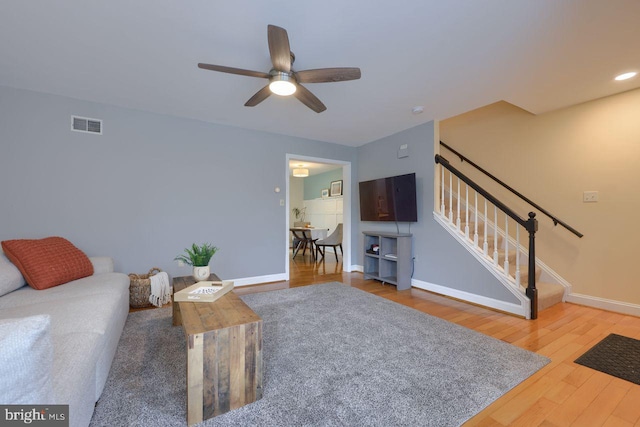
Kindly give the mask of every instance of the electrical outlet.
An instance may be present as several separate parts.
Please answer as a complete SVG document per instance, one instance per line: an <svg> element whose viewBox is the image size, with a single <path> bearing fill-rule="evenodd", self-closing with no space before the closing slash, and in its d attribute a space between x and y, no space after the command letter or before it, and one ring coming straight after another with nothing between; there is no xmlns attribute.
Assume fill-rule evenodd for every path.
<svg viewBox="0 0 640 427"><path fill-rule="evenodd" d="M178 260L178 267L184 267L184 261L180 260Z"/></svg>
<svg viewBox="0 0 640 427"><path fill-rule="evenodd" d="M586 203L593 203L598 202L598 191L584 191L583 194L583 202Z"/></svg>

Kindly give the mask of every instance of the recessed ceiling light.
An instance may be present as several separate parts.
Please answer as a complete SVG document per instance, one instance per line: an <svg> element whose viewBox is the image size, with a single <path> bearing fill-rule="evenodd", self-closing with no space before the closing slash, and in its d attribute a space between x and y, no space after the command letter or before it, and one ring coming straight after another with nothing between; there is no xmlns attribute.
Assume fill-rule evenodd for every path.
<svg viewBox="0 0 640 427"><path fill-rule="evenodd" d="M423 113L424 109L424 107L422 106L416 106L412 108L412 113L415 115Z"/></svg>
<svg viewBox="0 0 640 427"><path fill-rule="evenodd" d="M626 80L635 77L637 74L637 72L628 72L619 75L615 77L615 80L618 81Z"/></svg>

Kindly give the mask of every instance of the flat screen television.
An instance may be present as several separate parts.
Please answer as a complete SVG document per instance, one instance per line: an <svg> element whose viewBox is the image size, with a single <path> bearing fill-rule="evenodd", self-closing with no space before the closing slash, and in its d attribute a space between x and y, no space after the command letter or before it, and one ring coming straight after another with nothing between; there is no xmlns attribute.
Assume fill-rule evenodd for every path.
<svg viewBox="0 0 640 427"><path fill-rule="evenodd" d="M417 222L416 180L415 173L395 176L368 181L359 182L360 214L361 221L386 221L409 222Z"/></svg>

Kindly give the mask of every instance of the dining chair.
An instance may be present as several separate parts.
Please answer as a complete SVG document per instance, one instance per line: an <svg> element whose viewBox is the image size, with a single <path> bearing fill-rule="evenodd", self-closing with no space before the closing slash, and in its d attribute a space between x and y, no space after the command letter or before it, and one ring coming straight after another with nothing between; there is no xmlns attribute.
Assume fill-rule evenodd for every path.
<svg viewBox="0 0 640 427"><path fill-rule="evenodd" d="M307 227L312 224L308 221L294 221L292 225L296 228L302 228ZM300 243L300 239L296 238L296 233L293 233L293 241L291 245L291 247L295 253L295 250L298 246Z"/></svg>
<svg viewBox="0 0 640 427"><path fill-rule="evenodd" d="M334 252L337 262L338 260L337 251L337 247L339 247L342 255L343 255L342 241L343 235L343 224L339 223L333 233L325 239L315 241L316 251L316 256L319 252L324 259L324 257L327 245L333 247ZM320 249L322 246L323 250Z"/></svg>
<svg viewBox="0 0 640 427"><path fill-rule="evenodd" d="M306 253L307 247L309 248L311 255L314 260L316 259L316 253L314 248L314 244L317 239L313 239L312 235L310 230L290 229L294 237L294 241L298 241L297 245L294 246L293 253L293 257L294 259L300 249L303 249L303 257Z"/></svg>
<svg viewBox="0 0 640 427"><path fill-rule="evenodd" d="M310 225L310 222L302 221L295 221L294 223L294 227L297 228L302 228L306 227ZM296 236L294 232L293 236L292 247L295 251L295 248L299 245L300 241Z"/></svg>

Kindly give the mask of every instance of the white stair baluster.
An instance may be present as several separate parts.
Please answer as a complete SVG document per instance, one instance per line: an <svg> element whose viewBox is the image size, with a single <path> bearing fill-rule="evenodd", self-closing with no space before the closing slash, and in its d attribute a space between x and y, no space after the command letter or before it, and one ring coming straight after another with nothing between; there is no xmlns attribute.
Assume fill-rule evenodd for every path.
<svg viewBox="0 0 640 427"><path fill-rule="evenodd" d="M469 211L468 213L469 207L469 189L468 184L465 184L466 189L466 193L465 195L466 199L465 204L465 235L466 239L469 239Z"/></svg>
<svg viewBox="0 0 640 427"><path fill-rule="evenodd" d="M441 216L445 217L445 176L444 172L445 168L440 165L441 173Z"/></svg>
<svg viewBox="0 0 640 427"><path fill-rule="evenodd" d="M474 191L475 197L475 219L474 240L474 247L478 248L478 195L477 191Z"/></svg>
<svg viewBox="0 0 640 427"><path fill-rule="evenodd" d="M453 189L452 178L453 174L449 171L449 222L453 224Z"/></svg>
<svg viewBox="0 0 640 427"><path fill-rule="evenodd" d="M487 258L488 254L488 228L489 226L487 212L487 201L485 197L484 202L484 234L483 249L483 253Z"/></svg>
<svg viewBox="0 0 640 427"><path fill-rule="evenodd" d="M508 230L509 216L505 214L505 246L504 250L505 254L504 268L505 274L508 278L509 274L509 258L508 254L509 246L509 237Z"/></svg>
<svg viewBox="0 0 640 427"><path fill-rule="evenodd" d="M461 224L460 213L460 196L461 198L460 189L460 179L458 176L457 181L457 208L456 227L459 231L460 229Z"/></svg>
<svg viewBox="0 0 640 427"><path fill-rule="evenodd" d="M516 225L516 267L515 276L516 286L520 287L521 283L520 274L520 245L519 241L520 227Z"/></svg>
<svg viewBox="0 0 640 427"><path fill-rule="evenodd" d="M498 266L499 262L498 245L498 236L497 217L498 219L497 212L497 208L494 204L494 250L493 254L494 266Z"/></svg>

